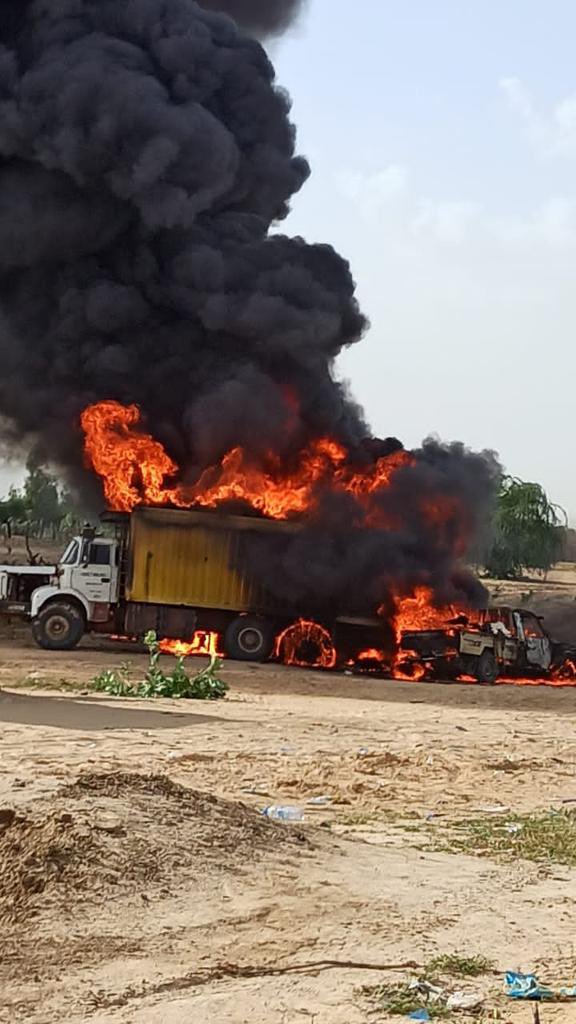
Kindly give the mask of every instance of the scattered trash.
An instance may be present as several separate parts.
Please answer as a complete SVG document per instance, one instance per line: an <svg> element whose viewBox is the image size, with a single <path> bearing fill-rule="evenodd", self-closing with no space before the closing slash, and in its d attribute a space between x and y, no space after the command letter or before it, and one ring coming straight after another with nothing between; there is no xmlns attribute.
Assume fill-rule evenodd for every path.
<svg viewBox="0 0 576 1024"><path fill-rule="evenodd" d="M576 985L570 987L565 987L561 988L559 993L561 997L568 999L576 999Z"/></svg>
<svg viewBox="0 0 576 1024"><path fill-rule="evenodd" d="M426 1009L420 1009L422 1010L417 1010L409 1014L407 1019L414 1021L425 1022L430 1022L432 1019L429 1013Z"/></svg>
<svg viewBox="0 0 576 1024"><path fill-rule="evenodd" d="M267 807L262 810L262 814L271 820L287 822L301 822L304 818L304 813L301 808L293 806L274 806Z"/></svg>
<svg viewBox="0 0 576 1024"><path fill-rule="evenodd" d="M507 994L510 998L537 1001L555 1001L559 1002L568 1001L576 1001L576 985L563 987L559 989L553 989L539 983L536 975L513 972L507 972L505 977L507 989Z"/></svg>
<svg viewBox="0 0 576 1024"><path fill-rule="evenodd" d="M326 806L331 804L333 799L328 795L322 795L320 796L313 797L307 800L307 804L311 806Z"/></svg>
<svg viewBox="0 0 576 1024"><path fill-rule="evenodd" d="M505 831L509 834L516 834L520 832L522 828L521 824L516 824L510 823L505 826Z"/></svg>
<svg viewBox="0 0 576 1024"><path fill-rule="evenodd" d="M481 1007L484 1002L484 996L478 993L460 991L456 991L447 997L446 1008L449 1010L475 1010Z"/></svg>
<svg viewBox="0 0 576 1024"><path fill-rule="evenodd" d="M364 747L360 747L359 749L358 747L358 753L362 756L366 756L369 752L368 748Z"/></svg>
<svg viewBox="0 0 576 1024"><path fill-rule="evenodd" d="M413 979L408 986L410 990L418 991L418 993L424 996L427 1001L434 1003L438 1002L444 995L444 989L429 982L424 979Z"/></svg>
<svg viewBox="0 0 576 1024"><path fill-rule="evenodd" d="M540 1001L552 999L554 996L553 992L549 988L540 985L534 974L524 974L517 972L507 972L505 976L505 981L507 989L507 995L511 998L515 999L536 1000Z"/></svg>

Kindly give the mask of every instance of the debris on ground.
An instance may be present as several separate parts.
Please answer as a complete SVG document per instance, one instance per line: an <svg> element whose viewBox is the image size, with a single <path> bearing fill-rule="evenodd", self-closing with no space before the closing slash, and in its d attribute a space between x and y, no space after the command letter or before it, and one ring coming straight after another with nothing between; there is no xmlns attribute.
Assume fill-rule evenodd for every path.
<svg viewBox="0 0 576 1024"><path fill-rule="evenodd" d="M576 1000L576 985L553 988L540 983L535 974L523 974L519 972L507 972L505 978L507 994L510 998L519 1000L563 1002Z"/></svg>
<svg viewBox="0 0 576 1024"><path fill-rule="evenodd" d="M262 810L263 816L273 821L290 822L301 822L304 818L304 814L301 808L290 806L268 806Z"/></svg>

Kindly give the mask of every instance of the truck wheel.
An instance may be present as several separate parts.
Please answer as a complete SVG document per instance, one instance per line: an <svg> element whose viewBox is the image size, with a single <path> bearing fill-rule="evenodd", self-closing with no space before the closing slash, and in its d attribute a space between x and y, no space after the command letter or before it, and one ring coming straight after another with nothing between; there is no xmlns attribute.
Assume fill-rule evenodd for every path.
<svg viewBox="0 0 576 1024"><path fill-rule="evenodd" d="M226 629L224 640L225 653L232 659L243 661L260 662L268 660L274 647L274 632L271 625L266 620L253 616L239 616Z"/></svg>
<svg viewBox="0 0 576 1024"><path fill-rule="evenodd" d="M473 674L479 683L495 683L498 677L498 665L493 651L489 650L484 650L480 656L475 661L476 663L474 667Z"/></svg>
<svg viewBox="0 0 576 1024"><path fill-rule="evenodd" d="M47 650L70 650L76 647L84 633L84 621L81 611L75 605L66 603L51 603L41 610L32 623L32 630L34 639L39 646Z"/></svg>

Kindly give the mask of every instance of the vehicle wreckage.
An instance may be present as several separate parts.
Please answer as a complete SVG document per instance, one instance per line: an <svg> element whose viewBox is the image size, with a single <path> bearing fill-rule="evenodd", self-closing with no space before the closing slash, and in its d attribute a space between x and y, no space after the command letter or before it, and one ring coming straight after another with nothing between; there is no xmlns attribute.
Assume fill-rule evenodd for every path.
<svg viewBox="0 0 576 1024"><path fill-rule="evenodd" d="M545 628L542 617L529 610L507 607L489 607L474 613L459 615L447 621L445 627L426 630L408 630L402 633L399 642L400 651L398 661L404 674L433 678L466 678L483 683L494 683L501 676L519 678L525 677L546 679L573 678L575 674L576 647L553 640Z"/></svg>

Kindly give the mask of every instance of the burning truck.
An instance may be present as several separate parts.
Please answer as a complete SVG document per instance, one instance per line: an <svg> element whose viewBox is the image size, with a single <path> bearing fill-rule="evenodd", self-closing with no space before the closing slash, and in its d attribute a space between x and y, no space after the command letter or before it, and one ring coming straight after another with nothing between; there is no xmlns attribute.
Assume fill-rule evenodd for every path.
<svg viewBox="0 0 576 1024"><path fill-rule="evenodd" d="M71 541L50 579L31 593L29 609L34 639L47 650L73 650L87 632L100 635L138 637L153 628L162 638L165 651L184 649L189 653L218 653L243 661L263 662L276 653L279 659L332 668L347 650L349 658L367 642L381 637L382 624L375 615L373 619L343 613L329 617L325 609L308 607L309 621L295 619L295 609L264 588L251 570L251 547L270 534L280 537L298 530L297 525L258 518L211 513L204 511L139 507L130 514L108 514L103 518L114 527L114 537L98 536L90 527ZM19 575L19 567L4 567L0 576Z"/></svg>

